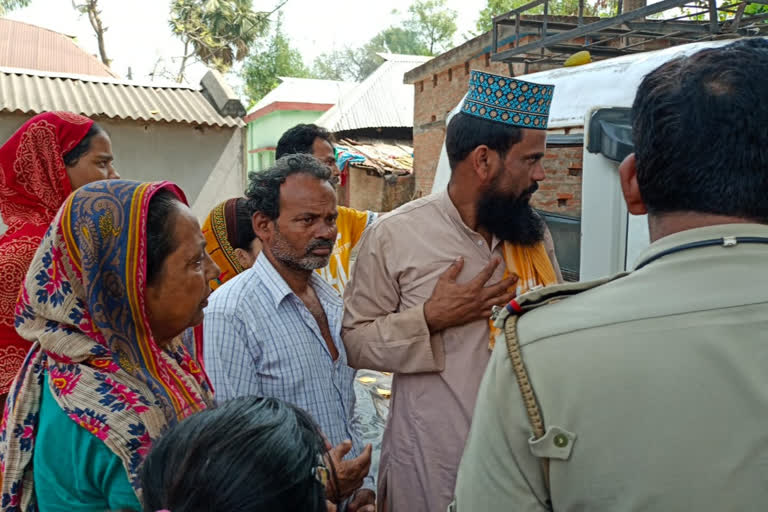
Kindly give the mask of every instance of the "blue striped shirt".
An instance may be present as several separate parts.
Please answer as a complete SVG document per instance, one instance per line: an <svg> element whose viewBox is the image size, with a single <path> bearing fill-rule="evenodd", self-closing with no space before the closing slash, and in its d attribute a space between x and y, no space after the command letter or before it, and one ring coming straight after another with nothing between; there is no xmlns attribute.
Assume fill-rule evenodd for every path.
<svg viewBox="0 0 768 512"><path fill-rule="evenodd" d="M334 447L349 438L354 446L347 458L358 456L363 450L358 419L355 414L354 370L348 366L346 352L340 336L343 303L337 292L316 273L312 272L310 282L325 312L332 337L339 354L334 362L316 320L262 252L252 268L231 279L213 293L205 310L204 331L205 349L204 358L207 371L219 401L250 395L276 397L302 408L312 416ZM373 489L373 478L369 476L364 487Z"/></svg>

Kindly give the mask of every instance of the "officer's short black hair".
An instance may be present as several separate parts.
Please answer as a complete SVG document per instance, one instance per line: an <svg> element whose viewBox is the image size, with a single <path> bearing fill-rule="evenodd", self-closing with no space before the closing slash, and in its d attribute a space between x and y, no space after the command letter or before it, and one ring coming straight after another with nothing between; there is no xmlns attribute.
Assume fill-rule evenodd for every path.
<svg viewBox="0 0 768 512"><path fill-rule="evenodd" d="M768 80L768 41L762 38L750 38L717 48L710 48L666 63L646 76L639 87L632 110L633 135L637 160L637 177L640 193L650 213L655 214L686 211L740 217L768 224L768 102L765 97Z"/></svg>

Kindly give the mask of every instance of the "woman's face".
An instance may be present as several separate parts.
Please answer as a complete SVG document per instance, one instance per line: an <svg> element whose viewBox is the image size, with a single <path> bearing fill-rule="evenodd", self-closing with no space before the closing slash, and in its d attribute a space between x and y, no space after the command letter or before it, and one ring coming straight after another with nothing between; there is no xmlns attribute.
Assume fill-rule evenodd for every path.
<svg viewBox="0 0 768 512"><path fill-rule="evenodd" d="M220 270L205 250L205 242L198 222L188 207L180 202L176 202L176 207L171 220L175 250L168 255L164 261L159 276L146 289L146 307L151 330L154 338L161 345L166 343L190 327L200 324L203 319L203 310L207 305L207 299L211 291L209 281L220 275Z"/></svg>
<svg viewBox="0 0 768 512"><path fill-rule="evenodd" d="M111 141L106 132L102 131L92 137L90 143L88 151L80 157L75 165L67 168L67 172L73 191L89 183L100 180L109 179L119 179L120 175L116 171L113 166L113 162L114 158L112 152Z"/></svg>

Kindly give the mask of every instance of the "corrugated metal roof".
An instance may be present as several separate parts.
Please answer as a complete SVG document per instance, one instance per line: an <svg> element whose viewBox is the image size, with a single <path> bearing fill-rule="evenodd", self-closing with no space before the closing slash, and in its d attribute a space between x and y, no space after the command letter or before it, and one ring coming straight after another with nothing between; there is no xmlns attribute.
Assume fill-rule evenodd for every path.
<svg viewBox="0 0 768 512"><path fill-rule="evenodd" d="M71 38L63 34L33 25L4 18L0 18L0 67L31 69L50 72L69 73L105 77L117 77L114 73L96 57L89 54L78 46Z"/></svg>
<svg viewBox="0 0 768 512"><path fill-rule="evenodd" d="M366 139L358 140L346 138L340 140L337 145L337 149L361 156L366 160L350 164L356 167L375 169L381 175L392 173L399 175L411 174L413 170L413 148L410 141L380 140Z"/></svg>
<svg viewBox="0 0 768 512"><path fill-rule="evenodd" d="M286 77L279 77L281 81L279 85L265 96L253 107L247 112L250 114L277 102L330 104L335 105L341 96L349 93L359 84L352 82Z"/></svg>
<svg viewBox="0 0 768 512"><path fill-rule="evenodd" d="M431 57L389 54L379 54L386 61L349 94L341 97L336 106L327 111L316 123L333 132L370 128L397 127L413 127L414 109L413 85L403 84L404 73L428 61Z"/></svg>
<svg viewBox="0 0 768 512"><path fill-rule="evenodd" d="M88 116L101 116L113 119L162 122L234 127L245 125L241 119L221 116L199 90L187 87L150 86L112 79L48 73L26 70L0 68L0 111L17 112L33 114L55 110L65 110Z"/></svg>

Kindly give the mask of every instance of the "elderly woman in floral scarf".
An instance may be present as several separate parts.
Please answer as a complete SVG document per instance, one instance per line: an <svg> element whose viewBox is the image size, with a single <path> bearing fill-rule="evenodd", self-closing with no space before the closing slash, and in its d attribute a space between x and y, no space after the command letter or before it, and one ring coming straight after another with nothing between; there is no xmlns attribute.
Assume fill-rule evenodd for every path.
<svg viewBox="0 0 768 512"><path fill-rule="evenodd" d="M159 437L170 425L212 404L212 391L202 365L201 342L190 327L201 324L211 281L220 271L207 254L201 230L180 189L167 182L153 184L116 180L91 183L73 193L65 202L44 237L28 271L16 311L16 330L33 345L8 397L0 434L1 506L2 511L141 509L138 469L153 440Z"/></svg>

